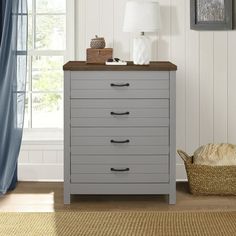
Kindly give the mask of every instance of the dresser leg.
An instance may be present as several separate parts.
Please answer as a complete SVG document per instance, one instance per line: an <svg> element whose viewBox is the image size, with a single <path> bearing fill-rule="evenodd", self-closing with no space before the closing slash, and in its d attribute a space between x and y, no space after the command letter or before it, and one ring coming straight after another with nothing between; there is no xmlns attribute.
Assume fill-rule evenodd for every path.
<svg viewBox="0 0 236 236"><path fill-rule="evenodd" d="M175 205L176 203L176 195L174 192L173 194L169 194L169 204L171 205Z"/></svg>
<svg viewBox="0 0 236 236"><path fill-rule="evenodd" d="M64 193L64 204L70 204L71 202L71 194L69 193Z"/></svg>

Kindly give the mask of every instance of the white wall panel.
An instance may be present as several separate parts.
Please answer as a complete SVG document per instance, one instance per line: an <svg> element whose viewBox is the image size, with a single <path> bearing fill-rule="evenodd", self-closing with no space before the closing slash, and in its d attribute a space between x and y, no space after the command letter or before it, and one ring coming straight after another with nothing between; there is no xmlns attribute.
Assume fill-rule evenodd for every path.
<svg viewBox="0 0 236 236"><path fill-rule="evenodd" d="M199 55L200 45L199 36L199 32L197 31L190 30L189 26L190 18L190 2L186 0L186 21L187 19L186 28L186 152L193 153L199 146L200 119L199 114L200 109L199 85L200 87L199 81L200 77L199 66L200 66L199 61Z"/></svg>
<svg viewBox="0 0 236 236"><path fill-rule="evenodd" d="M227 142L227 115L228 111L227 107L228 99L228 93L227 89L228 87L227 68L228 58L228 54L227 47L228 49L227 32L215 32L214 35L214 53L213 51L214 59L214 108L213 106L214 112L214 142L217 143Z"/></svg>
<svg viewBox="0 0 236 236"><path fill-rule="evenodd" d="M29 152L27 151L21 150L19 156L19 162L22 163L29 163Z"/></svg>
<svg viewBox="0 0 236 236"><path fill-rule="evenodd" d="M182 0L181 1L177 0L171 0L171 42L170 46L171 54L171 61L177 64L178 68L177 75L176 73L177 78L176 89L176 118L177 116L176 125L176 131L177 137L176 144L178 148L185 150L186 148L186 89L186 37L185 33L186 29L186 17L185 13L186 9L186 1ZM177 159L177 163L182 163L182 159L181 161L179 157Z"/></svg>
<svg viewBox="0 0 236 236"><path fill-rule="evenodd" d="M76 10L75 17L75 28L76 30L75 35L76 37L75 42L76 54L75 56L77 60L85 60L86 58L86 0L76 0L75 3Z"/></svg>
<svg viewBox="0 0 236 236"><path fill-rule="evenodd" d="M57 153L57 163L63 163L64 159L62 158L64 158L63 153L63 151L58 150Z"/></svg>
<svg viewBox="0 0 236 236"><path fill-rule="evenodd" d="M18 179L21 181L47 181L52 182L57 181L55 182L62 181L63 181L63 165L61 164L45 164L35 163L29 164L31 163L23 164L25 163L20 163L18 166Z"/></svg>
<svg viewBox="0 0 236 236"><path fill-rule="evenodd" d="M131 36L129 33L125 32L123 32L123 23L125 7L127 0L114 0L114 47L114 57L117 57L125 60L129 60L131 58L132 46L132 42L130 38Z"/></svg>
<svg viewBox="0 0 236 236"><path fill-rule="evenodd" d="M201 32L200 35L200 86L199 90L200 96L200 144L204 144L213 142L214 132L213 127L214 129L214 101L213 103L214 91L214 61L213 32Z"/></svg>
<svg viewBox="0 0 236 236"><path fill-rule="evenodd" d="M236 31L233 31L228 33L228 142L236 144Z"/></svg>
<svg viewBox="0 0 236 236"><path fill-rule="evenodd" d="M30 150L29 153L29 163L43 163L43 153L42 151L34 150Z"/></svg>
<svg viewBox="0 0 236 236"><path fill-rule="evenodd" d="M57 163L57 151L55 150L46 150L48 151L43 151L43 163Z"/></svg>
<svg viewBox="0 0 236 236"><path fill-rule="evenodd" d="M86 11L85 20L86 44L86 48L90 47L90 40L93 38L95 38L95 35L100 35L101 24L101 20L100 1L98 0L86 0L86 6L85 13Z"/></svg>
<svg viewBox="0 0 236 236"><path fill-rule="evenodd" d="M171 8L170 6L171 0L159 0L160 7L161 13L161 28L160 32L157 33L158 37L154 39L156 39L157 49L156 56L154 59L162 61L170 60L170 44L171 36L170 38L171 30Z"/></svg>
<svg viewBox="0 0 236 236"><path fill-rule="evenodd" d="M18 166L18 176L19 180L24 181L63 181L63 146L61 141L56 141L50 142L40 140L42 141L23 141L19 157Z"/></svg>
<svg viewBox="0 0 236 236"><path fill-rule="evenodd" d="M104 37L106 40L106 47L108 47L113 48L114 44L114 17L113 19L114 11L114 0L100 0L100 35Z"/></svg>

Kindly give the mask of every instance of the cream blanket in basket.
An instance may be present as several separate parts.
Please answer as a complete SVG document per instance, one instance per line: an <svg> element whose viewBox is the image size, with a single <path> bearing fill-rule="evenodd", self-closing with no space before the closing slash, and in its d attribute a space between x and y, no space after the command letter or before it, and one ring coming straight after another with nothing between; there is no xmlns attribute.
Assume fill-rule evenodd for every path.
<svg viewBox="0 0 236 236"><path fill-rule="evenodd" d="M228 144L208 144L198 148L194 153L193 162L196 164L207 165L216 166L235 165L236 165L236 145Z"/></svg>

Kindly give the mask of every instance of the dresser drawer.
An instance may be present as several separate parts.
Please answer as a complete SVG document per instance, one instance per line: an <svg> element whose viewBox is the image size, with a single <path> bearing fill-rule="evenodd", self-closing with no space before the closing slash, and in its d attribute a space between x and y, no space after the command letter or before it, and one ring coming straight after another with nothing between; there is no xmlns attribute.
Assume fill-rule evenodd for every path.
<svg viewBox="0 0 236 236"><path fill-rule="evenodd" d="M74 183L125 183L165 183L169 182L169 174L167 173L147 174L142 174L136 173L138 174L120 173L100 174L95 174L92 173L88 174L71 174L71 182Z"/></svg>
<svg viewBox="0 0 236 236"><path fill-rule="evenodd" d="M95 164L123 164L137 164L139 165L146 164L163 165L169 165L169 156L167 155L72 155L71 157L71 161L69 161L73 164L88 164L86 165Z"/></svg>
<svg viewBox="0 0 236 236"><path fill-rule="evenodd" d="M99 99L98 101L94 99L73 99L71 102L71 111L72 125L78 125L79 121L85 123L83 118L89 118L85 120L85 121L92 122L98 124L98 121L102 126L104 123L111 125L111 124L116 125L122 124L127 121L129 123L133 121L133 118L169 118L169 100L167 99L149 99L142 100L130 99L131 100L123 99L109 99L111 100L103 99ZM147 120L143 122L146 122L153 126L153 120ZM136 119L136 122L140 122L142 119ZM159 122L158 119L154 119L156 122ZM168 121L164 124L168 125ZM95 120L90 118L97 118ZM103 121L99 120L101 117Z"/></svg>
<svg viewBox="0 0 236 236"><path fill-rule="evenodd" d="M114 144L116 145L112 144L109 146L71 146L71 154L74 155L140 155L144 154L145 155L168 155L169 153L169 146L133 146L125 145L119 144L121 145Z"/></svg>
<svg viewBox="0 0 236 236"><path fill-rule="evenodd" d="M102 118L106 119L115 118L131 118L129 119L136 118L165 118L169 117L169 110L165 108L159 108L155 109L147 108L148 109L140 108L142 109L134 108L117 108L113 109L109 108L108 109L104 108L100 108L96 109L96 108L92 109L78 108L72 108L71 111L71 117L74 118Z"/></svg>
<svg viewBox="0 0 236 236"><path fill-rule="evenodd" d="M168 173L169 171L169 166L167 165L142 165L128 164L130 165L124 164L126 165L118 164L114 165L116 164L97 165L93 165L71 164L71 173L74 174L91 174L89 173L96 174L112 174L110 173L117 174L124 173L135 174L140 173L144 174L161 173Z"/></svg>
<svg viewBox="0 0 236 236"><path fill-rule="evenodd" d="M151 74L132 72L125 74L121 72L113 73L82 73L84 72L79 73L71 73L71 98L136 98L169 98L169 72L149 73Z"/></svg>
<svg viewBox="0 0 236 236"><path fill-rule="evenodd" d="M145 145L149 146L153 146L158 145L156 146L165 145L169 145L169 138L168 136L152 137L130 137L124 136L126 137L118 136L112 136L108 137L71 137L71 146L107 146L112 144L114 145L118 145L141 146Z"/></svg>
<svg viewBox="0 0 236 236"><path fill-rule="evenodd" d="M169 79L148 79L144 78L143 80L139 79L130 79L126 78L120 79L98 79L94 78L96 79L72 79L71 82L71 86L72 90L107 90L111 91L118 90L125 90L123 89L132 90L169 90Z"/></svg>

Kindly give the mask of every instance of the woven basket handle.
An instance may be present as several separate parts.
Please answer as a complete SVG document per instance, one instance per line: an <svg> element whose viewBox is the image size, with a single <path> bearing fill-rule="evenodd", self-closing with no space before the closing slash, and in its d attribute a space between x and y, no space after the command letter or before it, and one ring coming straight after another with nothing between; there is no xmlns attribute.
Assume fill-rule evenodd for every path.
<svg viewBox="0 0 236 236"><path fill-rule="evenodd" d="M185 162L192 162L192 157L190 156L185 152L181 150L177 150L177 151L179 155L183 160Z"/></svg>

